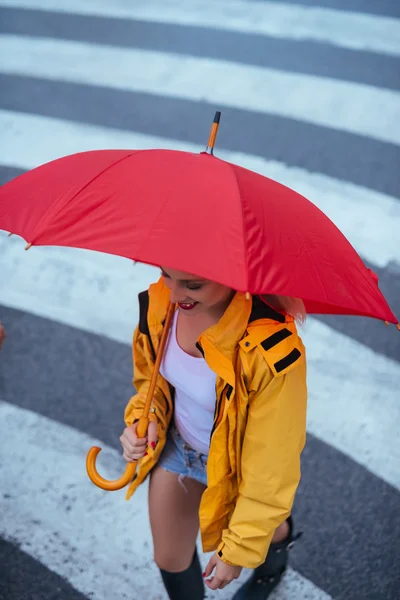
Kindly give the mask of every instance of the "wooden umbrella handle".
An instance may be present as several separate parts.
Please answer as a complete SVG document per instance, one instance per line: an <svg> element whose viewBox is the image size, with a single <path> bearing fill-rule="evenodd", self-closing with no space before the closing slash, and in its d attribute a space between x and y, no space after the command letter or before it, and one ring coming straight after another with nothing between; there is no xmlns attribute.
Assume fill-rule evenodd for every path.
<svg viewBox="0 0 400 600"><path fill-rule="evenodd" d="M168 308L167 314L157 354L149 388L147 394L143 412L143 416L139 419L137 429L137 436L141 438L146 437L149 423L149 413L163 355L175 309L175 304L170 302ZM96 467L96 460L98 455L102 449L98 447L92 447L87 454L86 463L86 467L88 475L92 482L99 488L109 491L113 491L121 489L131 482L135 474L138 461L127 464L125 471L119 479L109 481L100 476Z"/></svg>

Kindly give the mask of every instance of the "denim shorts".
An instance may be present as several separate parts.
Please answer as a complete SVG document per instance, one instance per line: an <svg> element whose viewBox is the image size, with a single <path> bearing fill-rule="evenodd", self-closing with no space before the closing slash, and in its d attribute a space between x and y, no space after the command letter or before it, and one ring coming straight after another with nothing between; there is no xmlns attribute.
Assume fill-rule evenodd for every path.
<svg viewBox="0 0 400 600"><path fill-rule="evenodd" d="M175 424L172 424L168 433L166 444L160 458L158 463L164 470L178 474L180 478L189 477L207 486L207 455L202 454L190 447L184 440L176 428Z"/></svg>

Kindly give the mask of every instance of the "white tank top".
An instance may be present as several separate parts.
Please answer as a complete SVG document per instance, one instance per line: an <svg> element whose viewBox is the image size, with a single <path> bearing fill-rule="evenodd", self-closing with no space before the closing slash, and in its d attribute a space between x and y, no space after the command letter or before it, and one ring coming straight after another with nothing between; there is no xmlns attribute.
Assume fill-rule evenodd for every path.
<svg viewBox="0 0 400 600"><path fill-rule="evenodd" d="M209 367L204 358L193 357L182 350L178 344L176 335L178 314L180 310L176 310L160 369L162 375L175 389L175 424L182 438L194 449L203 454L208 454L211 430L212 430L216 400L216 375Z"/></svg>

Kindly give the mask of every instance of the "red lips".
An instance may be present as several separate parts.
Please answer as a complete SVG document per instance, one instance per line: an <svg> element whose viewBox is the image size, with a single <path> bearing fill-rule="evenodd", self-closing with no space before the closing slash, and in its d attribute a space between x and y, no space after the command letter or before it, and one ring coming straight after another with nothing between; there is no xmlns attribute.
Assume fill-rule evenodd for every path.
<svg viewBox="0 0 400 600"><path fill-rule="evenodd" d="M198 302L193 302L195 303L178 303L179 308L183 310L191 310L197 306Z"/></svg>

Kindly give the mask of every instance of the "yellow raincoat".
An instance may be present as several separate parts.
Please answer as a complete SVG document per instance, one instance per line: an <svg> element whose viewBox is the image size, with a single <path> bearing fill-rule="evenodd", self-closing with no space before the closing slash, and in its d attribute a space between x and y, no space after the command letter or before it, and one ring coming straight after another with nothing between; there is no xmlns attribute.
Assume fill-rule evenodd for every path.
<svg viewBox="0 0 400 600"><path fill-rule="evenodd" d="M220 321L201 335L197 343L208 365L216 374L216 408L207 467L208 486L203 495L199 511L201 536L204 552L215 550L224 562L254 569L264 561L275 529L289 516L300 479L300 455L305 443L307 398L305 350L292 317L280 315L253 295L251 302L237 292ZM161 279L140 296L140 321L133 338L134 385L138 393L131 398L125 410L125 421L128 426L141 417L169 301L169 291ZM167 432L173 413L173 389L160 374L153 400L151 418L158 423L158 443L156 449L140 461L138 472L127 493L128 500L156 464L165 444Z"/></svg>

